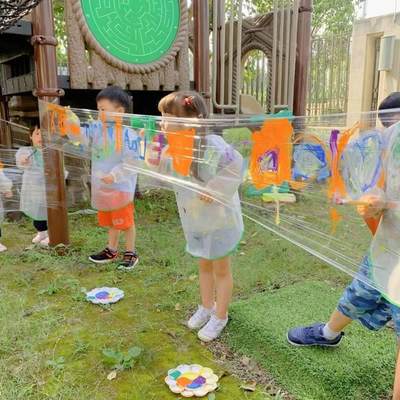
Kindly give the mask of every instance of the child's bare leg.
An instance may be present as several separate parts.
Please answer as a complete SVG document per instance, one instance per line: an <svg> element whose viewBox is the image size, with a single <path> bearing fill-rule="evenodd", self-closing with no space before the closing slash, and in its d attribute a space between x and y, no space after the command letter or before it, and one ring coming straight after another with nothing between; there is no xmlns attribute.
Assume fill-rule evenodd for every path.
<svg viewBox="0 0 400 400"><path fill-rule="evenodd" d="M213 308L215 299L215 290L214 281L213 266L213 262L209 260L203 259L199 259L199 271L200 291L202 304L205 308L209 309Z"/></svg>
<svg viewBox="0 0 400 400"><path fill-rule="evenodd" d="M215 278L216 296L216 316L220 319L227 319L229 305L231 301L233 288L233 281L231 269L231 260L229 256L218 260L213 261L213 269Z"/></svg>
<svg viewBox="0 0 400 400"><path fill-rule="evenodd" d="M108 232L108 248L115 251L118 250L119 240L120 231L116 229L112 228L110 228Z"/></svg>
<svg viewBox="0 0 400 400"><path fill-rule="evenodd" d="M328 326L332 331L340 333L341 332L352 322L352 319L346 316L336 309L331 315L331 316L327 324Z"/></svg>
<svg viewBox="0 0 400 400"><path fill-rule="evenodd" d="M126 251L133 252L135 251L136 231L136 229L134 225L131 227L124 231Z"/></svg>

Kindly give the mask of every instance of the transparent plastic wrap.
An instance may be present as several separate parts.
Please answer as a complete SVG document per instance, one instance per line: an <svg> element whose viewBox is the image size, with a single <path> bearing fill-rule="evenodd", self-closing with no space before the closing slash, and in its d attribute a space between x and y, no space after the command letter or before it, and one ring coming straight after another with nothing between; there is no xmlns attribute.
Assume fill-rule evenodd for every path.
<svg viewBox="0 0 400 400"><path fill-rule="evenodd" d="M46 183L43 157L44 158L48 150L47 146L38 148L26 145L15 149L0 148L0 223L4 220L5 214L20 211L35 220L47 220L47 208L54 208L60 205L46 198ZM67 189L68 207L79 207L84 203L89 194L85 182L87 173L83 160L66 155L64 161L65 168L64 175L68 182ZM13 132L16 126L21 138L25 138L23 144L29 140L29 129L23 126L0 120L0 131L8 129ZM49 187L49 191L57 189Z"/></svg>
<svg viewBox="0 0 400 400"><path fill-rule="evenodd" d="M0 224L3 223L5 215L5 209L3 199L3 197L7 198L11 198L12 196L12 189L13 183L11 179L6 176L3 170L4 169L0 169Z"/></svg>
<svg viewBox="0 0 400 400"><path fill-rule="evenodd" d="M50 120L47 141L51 147L83 157L90 157L91 142L79 140L82 125L102 118L108 129L122 125L123 129L132 129L136 132L134 150L124 153L124 147L132 143L122 138L122 145L113 135L116 144L113 148L122 161L121 175L139 173L175 191L183 227L191 254L209 258L224 256L243 233L243 223L241 215L300 247L329 264L355 277L366 254L371 262L369 278L359 278L379 290L393 302L400 305L400 280L398 238L400 233L398 182L399 169L396 163L399 112L375 112L352 115L347 114L312 117L294 117L287 113L236 118L190 119L110 114L106 118L94 111L71 109L40 103L41 117ZM380 122L382 117L391 128L382 128Z"/></svg>

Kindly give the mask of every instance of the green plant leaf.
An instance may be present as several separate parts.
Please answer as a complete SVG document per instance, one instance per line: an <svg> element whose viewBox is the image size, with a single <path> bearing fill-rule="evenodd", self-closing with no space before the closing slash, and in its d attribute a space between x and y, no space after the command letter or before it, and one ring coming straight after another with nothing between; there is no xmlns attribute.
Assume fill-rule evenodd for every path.
<svg viewBox="0 0 400 400"><path fill-rule="evenodd" d="M134 366L135 362L135 359L131 358L132 359L124 359L124 361L122 363L122 369L126 370L130 369Z"/></svg>
<svg viewBox="0 0 400 400"><path fill-rule="evenodd" d="M46 362L46 366L50 367L56 370L60 370L64 368L65 360L65 358L61 356L61 357L56 358L58 359L49 360Z"/></svg>
<svg viewBox="0 0 400 400"><path fill-rule="evenodd" d="M143 350L142 348L138 347L133 347L128 350L128 356L132 357L133 358L138 358L141 354Z"/></svg>
<svg viewBox="0 0 400 400"><path fill-rule="evenodd" d="M107 348L102 351L102 352L105 358L104 361L108 364L113 364L114 366L118 366L118 364L121 364L124 358L123 354L122 353L109 348Z"/></svg>

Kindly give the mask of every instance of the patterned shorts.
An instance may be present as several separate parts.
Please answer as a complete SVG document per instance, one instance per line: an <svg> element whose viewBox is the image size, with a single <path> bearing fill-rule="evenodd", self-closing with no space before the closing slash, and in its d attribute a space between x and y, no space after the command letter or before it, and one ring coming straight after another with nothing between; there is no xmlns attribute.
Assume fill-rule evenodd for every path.
<svg viewBox="0 0 400 400"><path fill-rule="evenodd" d="M371 330L378 330L385 326L391 320L393 320L397 336L400 337L400 308L392 304L385 299L380 292L370 286L362 281L368 279L371 266L369 257L365 257L359 270L358 275L345 290L340 300L337 308L341 313L354 320L358 320L362 325Z"/></svg>

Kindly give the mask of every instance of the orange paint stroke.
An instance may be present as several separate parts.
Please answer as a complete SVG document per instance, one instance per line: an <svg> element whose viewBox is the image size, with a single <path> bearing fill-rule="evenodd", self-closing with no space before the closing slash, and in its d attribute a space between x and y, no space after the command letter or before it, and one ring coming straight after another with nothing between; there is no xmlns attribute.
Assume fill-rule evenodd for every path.
<svg viewBox="0 0 400 400"><path fill-rule="evenodd" d="M61 136L65 136L67 134L66 129L66 108L58 105L50 103L50 104L46 105L50 115L50 133L57 133L57 130Z"/></svg>
<svg viewBox="0 0 400 400"><path fill-rule="evenodd" d="M372 235L376 235L375 234L378 228L381 218L381 217L377 218L366 218L365 221L368 227L372 234Z"/></svg>
<svg viewBox="0 0 400 400"><path fill-rule="evenodd" d="M351 138L356 132L359 127L358 123L351 128L339 134L339 137L337 141L337 150L332 154L331 169L331 177L329 181L328 192L328 198L334 201L338 198L345 198L347 194L346 186L341 174L340 167L340 162L343 153ZM330 216L332 225L332 235L336 232L337 227L339 223L343 218L340 214L335 208L331 208L330 212Z"/></svg>
<svg viewBox="0 0 400 400"><path fill-rule="evenodd" d="M330 210L330 218L332 222L331 233L331 234L335 234L337 229L337 227L340 222L343 218L339 212L338 213L337 209L332 207Z"/></svg>
<svg viewBox="0 0 400 400"><path fill-rule="evenodd" d="M59 133L60 136L65 136L69 134L76 136L80 135L80 130L79 119L66 107L61 106L56 104L49 103L47 106L47 111L49 115L49 134L55 134Z"/></svg>
<svg viewBox="0 0 400 400"><path fill-rule="evenodd" d="M185 387L193 382L189 379L185 377L181 377L177 379L177 384L181 387Z"/></svg>
<svg viewBox="0 0 400 400"><path fill-rule="evenodd" d="M344 151L348 143L359 127L357 123L356 125L340 134L337 143L337 151L332 155L331 170L331 177L329 181L328 196L331 200L335 200L335 198L345 198L347 194L346 186L341 174L340 169L340 161L342 157Z"/></svg>
<svg viewBox="0 0 400 400"><path fill-rule="evenodd" d="M194 143L196 131L194 128L190 128L190 129L168 132L166 136L167 136L168 148L166 154L172 157L173 170L177 173L182 176L189 176L192 163L193 159L194 147Z"/></svg>
<svg viewBox="0 0 400 400"><path fill-rule="evenodd" d="M250 174L252 182L256 189L260 190L272 185L280 185L291 180L292 144L292 140L293 128L288 119L271 119L265 121L260 131L256 131L252 133L253 146L250 158Z"/></svg>
<svg viewBox="0 0 400 400"><path fill-rule="evenodd" d="M121 153L122 151L122 117L120 116L115 116L115 148L117 153Z"/></svg>

